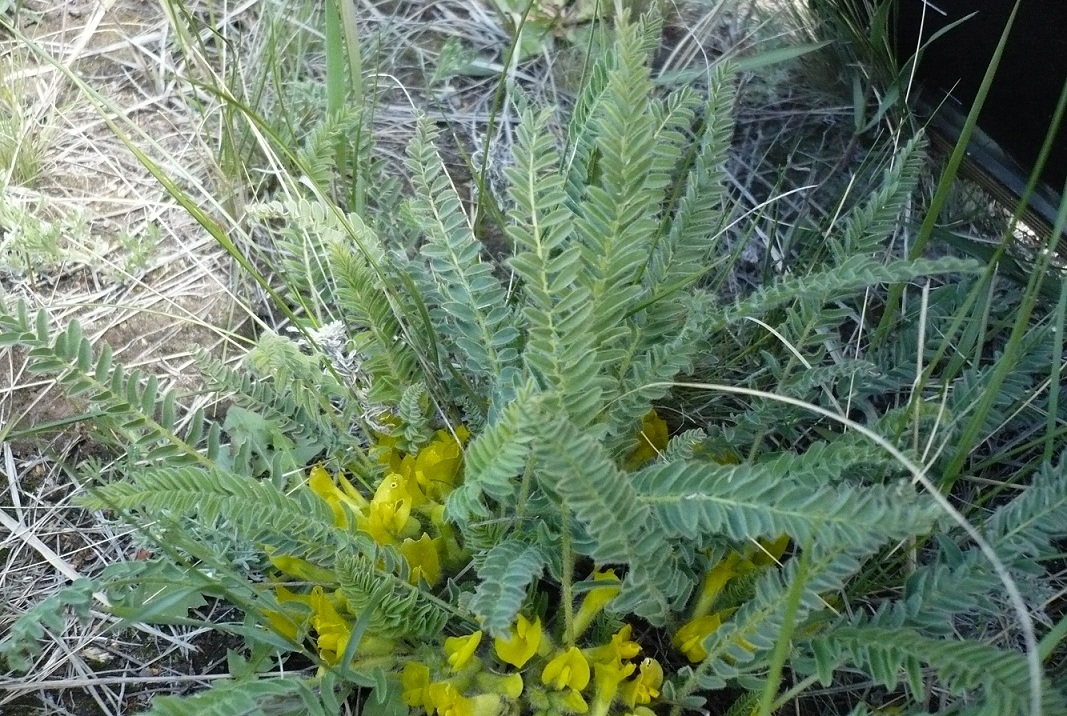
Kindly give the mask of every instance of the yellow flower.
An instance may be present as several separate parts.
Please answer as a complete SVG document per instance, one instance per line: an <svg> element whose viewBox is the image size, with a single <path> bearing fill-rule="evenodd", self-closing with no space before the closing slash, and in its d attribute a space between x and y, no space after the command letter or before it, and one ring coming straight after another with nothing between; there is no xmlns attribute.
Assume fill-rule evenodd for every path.
<svg viewBox="0 0 1067 716"><path fill-rule="evenodd" d="M564 711L577 714L582 714L587 713L589 708L587 703L581 694L577 691L573 689L567 689L563 694L561 705Z"/></svg>
<svg viewBox="0 0 1067 716"><path fill-rule="evenodd" d="M331 508L333 512L335 525L342 528L348 528L348 518L343 505L349 508L352 513L358 515L362 513L367 507L367 500L341 475L337 476L342 489L335 486L330 475L320 464L311 469L309 476L308 485L312 492L325 501Z"/></svg>
<svg viewBox="0 0 1067 716"><path fill-rule="evenodd" d="M264 615L267 619L268 625L272 630L293 642L299 643L302 639L306 628L308 611L304 611L304 615L298 622L290 611L284 611L264 610ZM309 596L294 593L279 583L275 588L276 597L279 604L284 605L288 603L299 603L304 605L307 609L311 609L311 600Z"/></svg>
<svg viewBox="0 0 1067 716"><path fill-rule="evenodd" d="M662 667L655 659L647 658L640 663L639 673L634 679L623 684L620 689L622 697L629 707L633 708L638 704L647 704L660 695L659 690L663 683L664 675Z"/></svg>
<svg viewBox="0 0 1067 716"><path fill-rule="evenodd" d="M523 667L536 653L542 638L542 627L539 617L531 624L522 614L518 614L515 626L511 629L509 638L495 637L494 642L495 652L501 661L519 668Z"/></svg>
<svg viewBox="0 0 1067 716"><path fill-rule="evenodd" d="M625 469L632 470L640 467L646 462L654 458L668 446L668 425L659 417L657 412L653 409L643 417L640 431L637 438L638 446L625 461Z"/></svg>
<svg viewBox="0 0 1067 716"><path fill-rule="evenodd" d="M588 685L590 678L590 666L584 654L576 647L572 646L566 651L559 654L546 665L542 673L542 683L549 685L558 691L568 687L580 692Z"/></svg>
<svg viewBox="0 0 1067 716"><path fill-rule="evenodd" d="M268 558L272 565L281 572L302 581L325 583L336 583L337 579L332 571L313 564L303 559L291 556L283 555L269 554Z"/></svg>
<svg viewBox="0 0 1067 716"><path fill-rule="evenodd" d="M674 647L680 651L692 662L700 662L709 656L704 646L705 640L721 626L721 614L717 613L695 619L682 626L675 634L672 640Z"/></svg>
<svg viewBox="0 0 1067 716"><path fill-rule="evenodd" d="M419 451L414 460L412 471L415 479L422 490L430 499L442 501L455 486L462 462L462 444L469 434L464 426L459 426L455 437L446 430L437 431L434 440Z"/></svg>
<svg viewBox="0 0 1067 716"><path fill-rule="evenodd" d="M406 705L417 708L423 708L428 712L432 711L433 707L432 703L429 699L430 671L426 665L418 662L406 662L401 677L401 683L403 690L402 699Z"/></svg>
<svg viewBox="0 0 1067 716"><path fill-rule="evenodd" d="M448 662L453 671L457 671L464 667L472 658L482 638L482 630L464 637L450 637L445 640L444 647Z"/></svg>
<svg viewBox="0 0 1067 716"><path fill-rule="evenodd" d="M424 532L418 541L407 537L397 549L407 562L411 570L409 578L412 584L417 584L420 577L424 578L430 586L434 586L441 578L441 569L437 545L439 540L430 538L430 536Z"/></svg>
<svg viewBox="0 0 1067 716"><path fill-rule="evenodd" d="M610 642L589 651L591 659L595 662L621 662L635 657L641 650L641 646L636 642L631 640L632 632L632 625L626 623L617 633L613 635Z"/></svg>
<svg viewBox="0 0 1067 716"><path fill-rule="evenodd" d="M379 486L369 506L367 516L360 520L359 527L366 532L379 544L388 545L396 544L410 526L413 499L405 484L402 475L390 474L385 477Z"/></svg>
<svg viewBox="0 0 1067 716"><path fill-rule="evenodd" d="M729 581L739 573L739 564L742 558L738 552L732 552L719 562L706 573L692 615L694 619L707 615L712 609L722 590Z"/></svg>
<svg viewBox="0 0 1067 716"><path fill-rule="evenodd" d="M607 604L617 596L621 590L614 570L609 569L604 571L594 570L592 577L594 581L608 581L612 583L608 586L595 587L587 593L574 618L574 637L580 636L588 627L597 614L601 612Z"/></svg>
<svg viewBox="0 0 1067 716"><path fill-rule="evenodd" d="M320 656L327 664L334 665L339 663L345 652L351 633L348 621L343 618L337 610L331 599L326 596L321 586L315 586L310 595L313 612L310 621L317 634L317 644Z"/></svg>
<svg viewBox="0 0 1067 716"><path fill-rule="evenodd" d="M428 702L439 716L475 716L475 702L461 695L451 683L444 682L430 684L428 688ZM427 713L431 711L430 707L426 707Z"/></svg>
<svg viewBox="0 0 1067 716"><path fill-rule="evenodd" d="M603 716L607 713L619 690L619 685L634 672L636 668L634 664L613 659L609 661L596 661L593 665L595 677L595 693L592 708L593 716Z"/></svg>

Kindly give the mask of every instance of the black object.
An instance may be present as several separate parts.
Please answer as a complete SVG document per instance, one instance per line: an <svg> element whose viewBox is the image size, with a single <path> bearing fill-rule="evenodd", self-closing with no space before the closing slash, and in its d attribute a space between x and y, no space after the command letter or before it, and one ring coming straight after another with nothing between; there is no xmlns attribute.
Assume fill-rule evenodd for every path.
<svg viewBox="0 0 1067 716"><path fill-rule="evenodd" d="M995 76L978 119L978 126L1002 151L1002 159L1014 160L1024 180L1032 172L1053 118L1054 111L1067 77L1067 0L1020 0L1020 5ZM1015 4L1013 0L896 0L893 34L898 60L905 61L924 45L914 77L923 88L923 105L943 108L942 127L951 127L968 113ZM1060 125L1040 178L1053 193L1062 193L1067 176L1067 127ZM932 37L956 22L960 23L929 42Z"/></svg>

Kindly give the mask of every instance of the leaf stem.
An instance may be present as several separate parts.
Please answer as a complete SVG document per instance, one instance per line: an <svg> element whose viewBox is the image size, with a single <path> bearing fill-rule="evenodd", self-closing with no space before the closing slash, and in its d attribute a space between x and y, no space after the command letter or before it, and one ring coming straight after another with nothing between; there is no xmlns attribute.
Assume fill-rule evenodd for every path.
<svg viewBox="0 0 1067 716"><path fill-rule="evenodd" d="M561 536L562 568L562 576L561 583L564 620L564 642L567 647L574 646L575 641L574 634L573 593L572 585L573 579L573 556L570 531L570 511L564 502L561 506L562 525Z"/></svg>

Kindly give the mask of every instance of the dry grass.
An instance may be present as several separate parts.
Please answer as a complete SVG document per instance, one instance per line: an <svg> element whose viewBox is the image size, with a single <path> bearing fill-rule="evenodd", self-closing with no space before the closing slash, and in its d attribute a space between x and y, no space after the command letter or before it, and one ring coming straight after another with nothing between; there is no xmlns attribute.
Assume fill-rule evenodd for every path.
<svg viewBox="0 0 1067 716"><path fill-rule="evenodd" d="M112 344L118 360L159 376L164 384L193 390L192 351L200 347L220 353L241 345L234 333L246 309L235 299L229 259L151 175L105 123L99 110L56 68L11 37L0 43L0 67L21 111L22 148L38 155L34 171L13 175L3 194L5 232L0 235L0 284L8 300L21 299L48 312L55 326L77 318L92 338ZM71 506L80 489L69 469L95 450L75 424L29 441L29 431L76 416L80 409L60 396L53 382L27 372L23 355L8 350L0 355L0 455L5 485L0 540L0 597L6 606L0 628L76 577L93 575L106 565L138 556L129 535ZM153 138L161 155L189 187L206 186L212 174L212 154L201 115L182 93L181 58L172 49L173 30L158 4L121 0L103 3L84 2L29 4L18 25L43 51L90 83L109 105L112 115L124 118ZM49 634L44 653L28 675L0 679L0 710L4 713L129 713L150 689L177 686L206 665L204 655L194 656L200 634L185 628L109 633L113 621L101 613L88 625L70 619L63 634ZM28 241L28 228L57 227L43 244Z"/></svg>

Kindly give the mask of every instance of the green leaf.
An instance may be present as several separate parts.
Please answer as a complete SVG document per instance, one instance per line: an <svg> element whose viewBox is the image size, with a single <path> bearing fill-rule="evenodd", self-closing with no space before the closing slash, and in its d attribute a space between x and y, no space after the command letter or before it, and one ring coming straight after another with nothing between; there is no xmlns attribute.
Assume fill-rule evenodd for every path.
<svg viewBox="0 0 1067 716"><path fill-rule="evenodd" d="M532 581L541 576L545 563L545 557L538 548L515 540L506 540L498 544L489 551L478 571L480 581L470 606L475 613L482 618L482 626L495 636L506 636L526 598L526 591Z"/></svg>
<svg viewBox="0 0 1067 716"><path fill-rule="evenodd" d="M669 464L653 464L632 475L637 503L657 516L668 534L686 539L719 534L743 542L761 537L770 538L785 534L802 543L812 540L850 545L867 544L871 538L886 541L926 533L932 528L940 512L931 503L918 500L915 490L907 482L891 488L879 485L818 484L798 481L782 474L781 464L772 471L760 465L724 465L692 461L679 461Z"/></svg>

